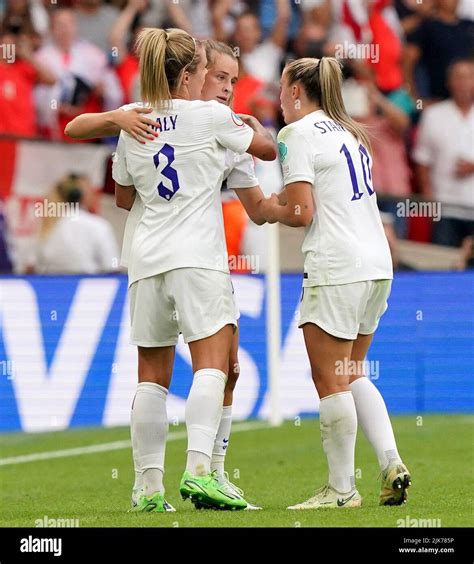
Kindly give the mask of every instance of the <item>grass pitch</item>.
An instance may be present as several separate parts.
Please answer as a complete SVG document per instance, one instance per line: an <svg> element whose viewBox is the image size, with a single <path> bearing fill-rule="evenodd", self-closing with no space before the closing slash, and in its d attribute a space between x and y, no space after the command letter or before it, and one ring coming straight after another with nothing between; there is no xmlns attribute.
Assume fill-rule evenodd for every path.
<svg viewBox="0 0 474 564"><path fill-rule="evenodd" d="M278 428L270 428L256 422L250 431L248 423L235 423L226 464L232 481L244 489L248 500L264 507L264 511L243 511L233 512L196 510L189 501L183 502L178 492L180 478L184 469L186 442L182 427L170 427L171 440L167 446L165 482L167 499L178 511L170 514L127 514L133 478L130 448L21 463L0 465L0 526L34 527L37 519L77 519L80 527L366 527L397 527L400 519L439 519L442 527L473 526L472 505L473 478L472 465L474 416L427 415L422 417L408 416L392 418L399 449L412 474L413 484L409 491L408 503L400 507L378 507L379 471L375 456L364 436L359 430L356 454L356 482L364 501L361 509L288 512L286 506L302 501L313 494L314 489L324 484L327 476L326 463L321 446L318 420L306 419L299 426L290 421ZM28 454L74 448L129 439L129 430L125 428L105 429L94 428L43 434L0 434L0 459Z"/></svg>

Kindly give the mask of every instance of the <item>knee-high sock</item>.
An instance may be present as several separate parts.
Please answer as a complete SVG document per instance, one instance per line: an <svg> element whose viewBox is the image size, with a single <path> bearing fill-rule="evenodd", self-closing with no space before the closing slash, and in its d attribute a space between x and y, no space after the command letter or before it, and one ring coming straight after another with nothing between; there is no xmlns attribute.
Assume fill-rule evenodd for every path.
<svg viewBox="0 0 474 564"><path fill-rule="evenodd" d="M200 369L194 375L193 382L186 405L185 416L188 435L187 464L186 468L192 475L207 475L210 471L210 462L214 444L222 413L226 375L218 369Z"/></svg>
<svg viewBox="0 0 474 564"><path fill-rule="evenodd" d="M357 416L354 402L351 391L347 391L330 395L322 399L320 403L320 424L323 447L327 457L329 470L329 484L340 493L347 493L355 487L354 457L357 428Z"/></svg>
<svg viewBox="0 0 474 564"><path fill-rule="evenodd" d="M381 469L385 469L391 460L400 460L391 423L383 397L371 380L366 377L361 377L354 381L350 386L354 399L357 413L358 421L362 428L365 435L374 449Z"/></svg>
<svg viewBox="0 0 474 564"><path fill-rule="evenodd" d="M224 472L225 456L227 452L231 430L232 422L232 406L223 406L222 414L214 445L212 454L211 467L212 471L216 470L219 476L223 476Z"/></svg>
<svg viewBox="0 0 474 564"><path fill-rule="evenodd" d="M136 472L142 474L143 487L145 495L150 495L157 491L164 491L163 481L166 440L169 426L166 408L166 400L168 392L164 387L154 383L145 382L138 384L132 408L131 421L131 427L132 445Z"/></svg>

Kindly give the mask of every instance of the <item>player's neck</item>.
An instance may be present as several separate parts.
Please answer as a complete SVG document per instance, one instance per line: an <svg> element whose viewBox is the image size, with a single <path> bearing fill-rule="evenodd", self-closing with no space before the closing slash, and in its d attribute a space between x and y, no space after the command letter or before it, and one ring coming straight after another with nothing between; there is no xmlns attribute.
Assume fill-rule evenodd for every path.
<svg viewBox="0 0 474 564"><path fill-rule="evenodd" d="M321 110L321 107L317 104L312 102L308 102L306 103L301 103L301 107L295 112L297 117L296 116L296 120L297 120L301 119L307 115L316 111Z"/></svg>

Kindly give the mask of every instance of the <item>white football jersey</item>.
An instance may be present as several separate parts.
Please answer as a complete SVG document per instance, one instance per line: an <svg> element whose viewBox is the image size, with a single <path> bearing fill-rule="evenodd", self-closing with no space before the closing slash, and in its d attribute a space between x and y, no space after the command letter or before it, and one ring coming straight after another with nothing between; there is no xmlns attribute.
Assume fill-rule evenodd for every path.
<svg viewBox="0 0 474 564"><path fill-rule="evenodd" d="M253 157L249 153L239 154L227 149L225 160L225 168L223 180L227 180L227 189L225 198L222 196L223 201L228 201L236 198L235 192L230 191L234 189L243 189L255 187L259 184L258 180L255 175L255 169ZM127 267L128 265L130 250L134 232L139 222L144 209L142 201L138 193L133 205L128 215L125 226L122 248L121 260L120 265Z"/></svg>
<svg viewBox="0 0 474 564"><path fill-rule="evenodd" d="M221 208L220 191L225 168L226 148L238 153L245 153L253 138L253 130L241 121L228 107L213 101L208 102L180 100L172 100L169 109L156 111L146 116L156 121L159 137L142 145L122 130L113 163L113 179L121 185L134 185L142 202L132 214L140 215L137 227L129 226L132 234L128 257L129 283L174 269L185 267L205 268L228 272L228 263ZM141 104L130 104L123 109L130 109Z"/></svg>
<svg viewBox="0 0 474 564"><path fill-rule="evenodd" d="M239 154L230 150L227 150L226 155L226 166L223 179L227 181L227 188L232 189L249 188L258 186L259 182L255 175L255 167L253 158L249 153Z"/></svg>
<svg viewBox="0 0 474 564"><path fill-rule="evenodd" d="M349 132L340 124L333 121L322 110L318 110L283 128L278 135L280 161L282 166L285 185L302 180L311 184L315 207L313 220L307 228L302 249L305 257L303 286L337 285L363 281L393 278L392 262L388 243L385 235L372 184L371 157L367 149Z"/></svg>

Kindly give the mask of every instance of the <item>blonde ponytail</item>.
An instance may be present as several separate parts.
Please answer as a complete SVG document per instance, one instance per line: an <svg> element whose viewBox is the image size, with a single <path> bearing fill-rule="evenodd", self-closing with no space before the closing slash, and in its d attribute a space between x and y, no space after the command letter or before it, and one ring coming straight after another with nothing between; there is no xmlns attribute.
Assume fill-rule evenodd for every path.
<svg viewBox="0 0 474 564"><path fill-rule="evenodd" d="M350 117L346 111L342 95L342 84L343 78L341 64L335 57L322 57L319 63L318 67L321 96L321 106L324 112L333 120L341 124L356 137L356 139L371 152L371 143L365 128Z"/></svg>
<svg viewBox="0 0 474 564"><path fill-rule="evenodd" d="M146 28L139 33L136 45L140 63L140 83L142 100L154 107L161 108L169 104L173 94L180 88L184 70L194 73L200 61L198 50L200 43L183 30L175 28L164 29Z"/></svg>
<svg viewBox="0 0 474 564"><path fill-rule="evenodd" d="M336 58L330 57L322 57L321 59L307 58L298 59L288 64L285 70L289 85L299 81L301 82L309 99L319 104L324 112L332 119L343 126L356 137L358 141L371 151L371 144L366 129L347 114L342 95L342 71L340 62Z"/></svg>

